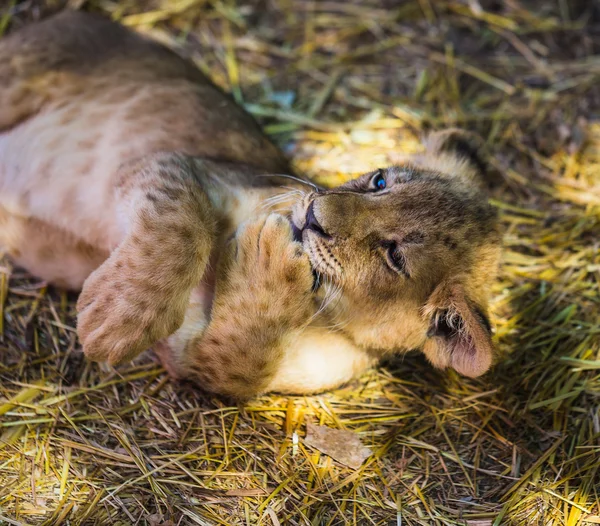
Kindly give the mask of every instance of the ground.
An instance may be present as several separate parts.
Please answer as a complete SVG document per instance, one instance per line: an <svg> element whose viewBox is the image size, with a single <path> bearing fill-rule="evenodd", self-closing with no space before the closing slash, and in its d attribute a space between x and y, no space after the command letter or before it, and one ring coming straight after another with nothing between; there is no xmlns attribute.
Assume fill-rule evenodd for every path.
<svg viewBox="0 0 600 526"><path fill-rule="evenodd" d="M328 185L375 167L399 161L403 153L415 151L425 130L458 126L479 132L487 142L495 169L489 179L493 204L499 208L505 234L503 263L492 306L499 363L484 377L470 381L451 372L436 372L417 354L390 362L340 390L317 397L263 396L241 407L199 393L195 387L173 383L149 355L116 370L84 361L74 331L74 299L3 263L0 272L0 524L145 525L376 525L572 525L600 524L600 10L592 1L527 1L252 0L71 0L70 7L99 11L157 37L187 55L260 120L267 131L294 160L297 169ZM373 453L359 469L347 468L305 443L306 423L353 431ZM63 6L65 1L1 0L0 33L13 30Z"/></svg>

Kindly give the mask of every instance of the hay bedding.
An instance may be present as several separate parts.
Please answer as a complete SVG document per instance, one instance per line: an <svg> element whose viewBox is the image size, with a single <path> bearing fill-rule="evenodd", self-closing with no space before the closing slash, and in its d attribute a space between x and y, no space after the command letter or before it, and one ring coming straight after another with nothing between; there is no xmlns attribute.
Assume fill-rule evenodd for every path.
<svg viewBox="0 0 600 526"><path fill-rule="evenodd" d="M294 398L266 395L241 408L198 393L193 387L174 385L148 355L116 371L84 361L74 333L74 300L5 263L0 269L0 524L297 525L574 525L600 523L600 254L600 12L591 2L543 1L341 1L275 0L259 2L185 0L73 0L70 6L103 12L150 33L187 54L261 120L269 133L294 157L297 168L330 185L419 148L417 138L424 129L459 125L481 132L492 150L498 172L492 183L493 202L500 208L506 235L503 267L493 305L501 364L477 381L432 371L422 358L411 355L369 373L348 387L319 397ZM307 423L355 432L372 453L358 470L348 468L303 442ZM65 4L4 0L0 9L0 31L11 31Z"/></svg>

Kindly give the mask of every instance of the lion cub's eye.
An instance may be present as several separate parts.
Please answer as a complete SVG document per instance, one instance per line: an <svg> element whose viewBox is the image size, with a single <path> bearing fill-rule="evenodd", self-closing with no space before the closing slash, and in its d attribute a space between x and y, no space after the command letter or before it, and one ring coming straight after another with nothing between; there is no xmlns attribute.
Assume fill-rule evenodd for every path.
<svg viewBox="0 0 600 526"><path fill-rule="evenodd" d="M406 260L403 254L399 251L397 243L392 241L385 241L382 245L385 250L385 255L386 261L389 267L394 271L398 273L402 274L408 278L410 278L409 274L406 267Z"/></svg>
<svg viewBox="0 0 600 526"><path fill-rule="evenodd" d="M371 186L373 190L377 191L385 189L388 186L381 170L378 170L375 174L371 180Z"/></svg>

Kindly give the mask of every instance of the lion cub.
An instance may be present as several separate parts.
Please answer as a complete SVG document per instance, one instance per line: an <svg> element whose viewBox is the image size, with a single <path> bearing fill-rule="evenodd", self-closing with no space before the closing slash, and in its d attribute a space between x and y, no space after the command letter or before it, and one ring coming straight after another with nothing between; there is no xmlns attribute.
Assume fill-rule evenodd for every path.
<svg viewBox="0 0 600 526"><path fill-rule="evenodd" d="M42 23L30 26L0 41L0 243L16 263L57 286L82 290L78 303L78 334L85 353L90 359L119 363L153 346L172 375L193 378L206 390L242 398L268 391L307 393L331 388L353 377L386 354L420 348L437 368L451 367L467 376L479 376L490 367L493 352L487 310L489 287L495 276L500 244L496 215L475 183L484 166L473 138L453 130L432 136L424 154L406 165L376 170L337 188L324 191L298 179L290 193L289 167L283 155L261 132L256 122L189 63L165 48L114 23L83 13L66 12Z"/></svg>

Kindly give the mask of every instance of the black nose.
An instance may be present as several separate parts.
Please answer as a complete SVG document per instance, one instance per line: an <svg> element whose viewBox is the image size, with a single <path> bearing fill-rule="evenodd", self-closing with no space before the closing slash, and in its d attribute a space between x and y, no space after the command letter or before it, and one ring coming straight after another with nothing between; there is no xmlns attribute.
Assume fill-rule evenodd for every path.
<svg viewBox="0 0 600 526"><path fill-rule="evenodd" d="M320 224L315 216L314 209L314 200L309 206L306 213L306 218L305 223L304 230L308 229L313 231L324 237L330 237L324 230Z"/></svg>

